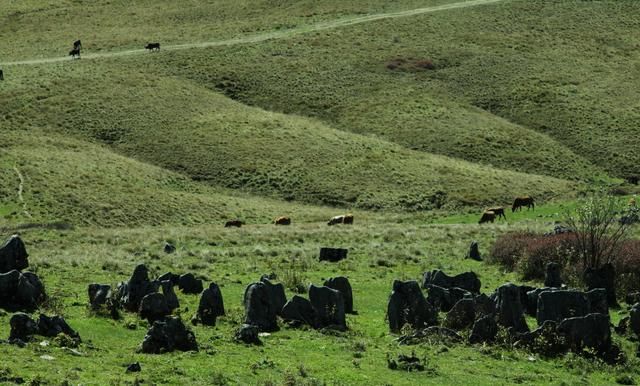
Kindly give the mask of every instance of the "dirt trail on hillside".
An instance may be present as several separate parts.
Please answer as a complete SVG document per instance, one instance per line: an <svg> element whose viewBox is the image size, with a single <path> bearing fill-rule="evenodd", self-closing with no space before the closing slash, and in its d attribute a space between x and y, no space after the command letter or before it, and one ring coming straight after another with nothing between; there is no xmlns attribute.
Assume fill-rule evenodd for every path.
<svg viewBox="0 0 640 386"><path fill-rule="evenodd" d="M31 214L28 212L26 203L23 196L24 184L24 178L17 166L14 166L14 170L18 176L19 180L18 193L18 197L19 201L22 205L25 216L29 218L32 218Z"/></svg>
<svg viewBox="0 0 640 386"><path fill-rule="evenodd" d="M170 51L221 46L227 46L262 42L269 40L287 38L302 34L360 24L384 19L406 17L423 14L501 2L507 0L471 0L460 2L410 10L351 17L337 20L322 22L316 24L280 31L276 31L255 35L224 40L174 45L162 46L162 51ZM27 65L43 64L70 61L69 57L56 57L0 63L0 65L6 66ZM106 53L87 54L82 56L81 60L107 58L123 56L137 55L145 53L145 49L130 50Z"/></svg>

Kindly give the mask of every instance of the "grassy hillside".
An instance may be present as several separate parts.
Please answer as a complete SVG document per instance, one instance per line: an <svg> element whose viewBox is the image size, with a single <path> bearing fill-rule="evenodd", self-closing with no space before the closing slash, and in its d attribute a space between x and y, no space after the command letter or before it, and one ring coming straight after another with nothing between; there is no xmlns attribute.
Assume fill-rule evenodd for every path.
<svg viewBox="0 0 640 386"><path fill-rule="evenodd" d="M150 41L159 41L166 45L227 39L249 34L300 27L327 20L374 12L385 12L451 3L457 0L402 0L390 2L382 0L357 0L353 1L327 0L321 1L229 0L179 2L167 0L143 1L132 2L121 0L109 1L37 0L4 1L0 14L0 61L4 61L52 56L65 56L76 39L82 39L86 53L141 48Z"/></svg>
<svg viewBox="0 0 640 386"><path fill-rule="evenodd" d="M514 169L571 178L589 179L605 170L616 177L637 174L639 161L637 128L640 121L638 102L639 81L636 16L640 11L640 2L624 1L513 1L368 23L255 45L176 53L156 60L167 62L167 72L180 74L247 103L282 112L317 117L339 129L373 134L409 147Z"/></svg>
<svg viewBox="0 0 640 386"><path fill-rule="evenodd" d="M20 224L39 224L66 223L77 226L95 225L104 226L123 226L172 224L181 225L204 223L223 224L226 219L240 218L250 223L267 223L274 217L285 214L293 215L294 221L320 221L333 214L329 208L315 208L255 198L198 184L181 175L115 154L105 147L38 131L29 133L3 130L0 134L0 142L5 145L0 153L0 179L4 182L0 187L0 226L12 226Z"/></svg>
<svg viewBox="0 0 640 386"><path fill-rule="evenodd" d="M520 384L553 384L561 380L567 384L611 384L625 376L638 380L640 365L633 354L637 344L615 335L612 339L622 344L630 359L629 365L613 367L571 355L557 359L549 359L524 351L495 346L456 344L434 341L412 346L400 346L384 321L386 305L393 279L419 279L424 271L438 268L452 274L472 269L480 275L483 292L488 293L505 281L518 281L514 274L504 274L499 267L462 258L471 239L479 240L481 253L486 254L493 239L508 228L504 226L398 224L360 221L352 227L330 228L323 224L298 224L286 229L263 225L228 231L219 226L167 227L104 230L90 229L62 232L29 230L22 233L31 254L32 269L42 276L52 299L45 312L62 314L83 339L78 356L47 338L39 337L24 348L0 343L0 355L14 359L0 363L0 374L55 384L63 382L102 384L114 383L231 385L238 384L280 385L349 384L437 385L448 384L493 385L497 383ZM155 275L167 272L194 272L221 285L227 316L218 319L216 327L191 326L200 346L200 352L148 355L135 353L147 330L147 323L130 314L118 322L90 313L86 306L86 286L93 282L114 284L129 277L135 265L145 262ZM354 291L354 306L359 314L347 316L348 333L334 333L285 327L263 338L264 346L258 347L234 343L232 337L243 316L241 301L244 288L263 274L274 272L288 287L298 283L321 283L325 277L348 275ZM393 371L387 368L387 357L413 353L425 361L427 372ZM325 245L350 247L349 259L337 264L317 262L318 247ZM177 292L181 305L178 312L187 322L197 307L198 297ZM0 314L0 338L8 335L10 315ZM160 251L166 239L178 246L175 254L167 255ZM140 361L142 372L126 374L125 365ZM287 298L296 293L287 287ZM623 315L612 313L615 322ZM45 346L39 344L43 339L51 343ZM44 360L46 354L54 359Z"/></svg>
<svg viewBox="0 0 640 386"><path fill-rule="evenodd" d="M16 128L42 127L45 132L54 132L109 144L119 153L178 172L199 181L287 200L370 209L402 209L415 210L464 205L483 205L509 202L514 195L528 193L543 199L568 193L574 186L563 180L499 170L449 158L413 151L385 141L333 129L316 120L273 113L243 105L191 81L173 77L163 77L140 66L138 71L122 71L119 61L112 62L77 62L52 66L24 68L14 82L14 88L0 95L0 114L6 126ZM46 71L48 77L30 81L41 71Z"/></svg>

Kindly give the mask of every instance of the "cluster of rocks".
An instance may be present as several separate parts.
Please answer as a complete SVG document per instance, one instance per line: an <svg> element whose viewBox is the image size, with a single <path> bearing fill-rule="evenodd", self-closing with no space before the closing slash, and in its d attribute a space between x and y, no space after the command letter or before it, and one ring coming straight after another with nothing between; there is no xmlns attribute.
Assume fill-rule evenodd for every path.
<svg viewBox="0 0 640 386"><path fill-rule="evenodd" d="M15 344L23 346L34 335L39 335L47 337L55 337L62 333L75 341L80 342L80 335L67 324L63 317L59 316L50 317L40 313L37 321L33 319L28 315L24 313L15 313L10 320L10 328L9 342Z"/></svg>
<svg viewBox="0 0 640 386"><path fill-rule="evenodd" d="M449 276L438 270L424 273L423 287L428 293L426 299L416 281L394 281L386 312L391 332L399 332L406 324L416 331L400 340L406 343L435 335L461 341L460 331L469 331L467 340L471 343L494 342L500 328L505 329L510 343L532 349L546 355L551 355L572 351L582 353L585 349L610 362L622 360L621 350L612 343L608 307L608 291L604 288L595 288L585 292L563 288L559 266L549 263L545 282L549 287L537 288L506 283L489 296L480 293L480 281L475 273L467 272L454 276ZM534 331L530 330L525 318L526 314L535 316L538 326ZM638 331L640 331L640 304L638 302L635 320ZM438 321L438 312L446 312L443 322Z"/></svg>
<svg viewBox="0 0 640 386"><path fill-rule="evenodd" d="M326 280L323 286L310 285L308 293L309 299L296 295L287 301L283 285L273 283L266 277L262 277L259 282L253 283L246 288L244 296L245 315L245 324L236 335L237 339L247 343L256 343L256 336L258 332L273 332L279 329L277 317L280 317L291 325L307 325L317 329L326 328L341 330L347 330L345 313L354 313L352 289L348 279L344 277L337 277Z"/></svg>
<svg viewBox="0 0 640 386"><path fill-rule="evenodd" d="M147 320L151 325L141 347L141 351L147 353L159 353L177 350L197 350L197 345L194 334L186 327L180 318L172 316L173 311L180 307L179 300L174 290L175 285L185 294L201 294L198 310L192 319L192 323L211 326L215 325L217 317L224 315L224 306L221 291L217 284L213 283L203 292L203 282L190 273L179 275L168 272L153 280L149 279L149 272L146 265L142 264L135 267L133 274L128 281L119 283L114 291L109 284L89 284L88 291L90 307L94 310L99 310L105 307L110 311L111 315L115 317L120 309L131 312L136 312L142 318Z"/></svg>
<svg viewBox="0 0 640 386"><path fill-rule="evenodd" d="M0 307L9 311L34 311L46 298L44 286L38 276L30 272L21 272L29 266L28 258L28 254L24 243L18 235L12 235L0 248Z"/></svg>

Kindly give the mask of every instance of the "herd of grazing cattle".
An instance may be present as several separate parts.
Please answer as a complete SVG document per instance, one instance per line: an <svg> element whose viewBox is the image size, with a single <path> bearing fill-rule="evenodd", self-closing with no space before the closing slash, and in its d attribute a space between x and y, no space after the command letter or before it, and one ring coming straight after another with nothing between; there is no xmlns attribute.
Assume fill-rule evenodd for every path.
<svg viewBox="0 0 640 386"><path fill-rule="evenodd" d="M479 219L479 224L490 222L493 223L497 219L501 217L506 221L506 217L504 207L493 207L485 210L482 215L480 221ZM535 206L534 199L530 196L523 196L519 197L516 197L512 206L512 212L516 212L526 206L528 210L533 209L535 210Z"/></svg>

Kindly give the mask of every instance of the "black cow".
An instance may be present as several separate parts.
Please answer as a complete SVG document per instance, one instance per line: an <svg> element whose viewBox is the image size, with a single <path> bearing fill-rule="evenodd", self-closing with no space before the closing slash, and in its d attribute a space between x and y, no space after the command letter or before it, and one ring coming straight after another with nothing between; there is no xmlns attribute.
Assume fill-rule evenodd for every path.
<svg viewBox="0 0 640 386"><path fill-rule="evenodd" d="M157 50L158 52L160 49L160 43L148 43L145 47L145 49L147 49L151 51Z"/></svg>
<svg viewBox="0 0 640 386"><path fill-rule="evenodd" d="M0 81L4 80L3 72L4 71L0 70Z"/></svg>
<svg viewBox="0 0 640 386"><path fill-rule="evenodd" d="M73 45L74 50L78 50L82 49L82 45L81 40L78 40L74 42Z"/></svg>
<svg viewBox="0 0 640 386"><path fill-rule="evenodd" d="M76 57L77 56L79 60L80 56L80 50L78 49L74 49L69 52L69 56L72 56L72 59Z"/></svg>

